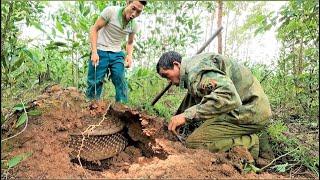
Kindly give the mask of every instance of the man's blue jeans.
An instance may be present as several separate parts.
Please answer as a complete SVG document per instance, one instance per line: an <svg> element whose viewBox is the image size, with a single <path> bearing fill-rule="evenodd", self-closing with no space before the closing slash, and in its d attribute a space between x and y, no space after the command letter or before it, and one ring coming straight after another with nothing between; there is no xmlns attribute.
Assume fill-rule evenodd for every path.
<svg viewBox="0 0 320 180"><path fill-rule="evenodd" d="M128 103L128 89L127 84L125 79L124 58L125 54L121 51L119 52L115 52L98 50L99 59L99 63L96 69L96 76L95 73L95 68L92 63L91 59L89 59L88 73L87 84L88 82L88 87L86 92L86 96L90 99L100 99L100 98L102 92L103 82L106 74L108 76L110 71L110 76L113 84L114 84L116 92L116 96L115 98L117 102ZM96 84L96 89L94 88Z"/></svg>

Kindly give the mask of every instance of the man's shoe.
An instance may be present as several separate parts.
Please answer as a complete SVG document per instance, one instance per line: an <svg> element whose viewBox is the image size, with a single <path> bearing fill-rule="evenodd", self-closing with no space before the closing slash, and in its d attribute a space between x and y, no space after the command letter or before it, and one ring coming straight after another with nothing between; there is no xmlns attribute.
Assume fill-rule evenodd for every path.
<svg viewBox="0 0 320 180"><path fill-rule="evenodd" d="M256 160L256 166L260 168L265 166L269 164L274 158L275 160L274 152L273 154L272 148L269 142L269 137L267 133L268 132L263 132L261 136L259 138L259 156Z"/></svg>

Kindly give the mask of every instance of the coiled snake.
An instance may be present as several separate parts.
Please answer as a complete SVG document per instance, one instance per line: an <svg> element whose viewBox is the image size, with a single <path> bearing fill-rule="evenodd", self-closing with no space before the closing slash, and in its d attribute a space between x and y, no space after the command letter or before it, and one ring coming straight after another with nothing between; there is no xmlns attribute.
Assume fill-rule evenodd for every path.
<svg viewBox="0 0 320 180"><path fill-rule="evenodd" d="M91 131L84 133L76 133L70 134L68 144L71 150L70 154L71 158L75 158L79 155L83 159L90 161L96 161L106 159L114 156L124 150L128 143L126 138L120 133L124 128L125 124L119 119L109 118L111 119L105 119L101 124L101 125L96 127Z"/></svg>

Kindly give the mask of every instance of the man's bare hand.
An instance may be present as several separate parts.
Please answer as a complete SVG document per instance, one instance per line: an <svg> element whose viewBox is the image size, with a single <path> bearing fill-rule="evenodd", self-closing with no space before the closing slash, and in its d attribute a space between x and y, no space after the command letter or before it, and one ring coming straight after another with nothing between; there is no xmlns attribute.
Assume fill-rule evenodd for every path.
<svg viewBox="0 0 320 180"><path fill-rule="evenodd" d="M183 113L172 117L170 121L168 126L168 130L174 132L172 133L177 134L176 129L181 126L185 124L186 123L186 119Z"/></svg>
<svg viewBox="0 0 320 180"><path fill-rule="evenodd" d="M99 57L97 53L92 53L91 55L91 59L93 66L98 66L99 62Z"/></svg>
<svg viewBox="0 0 320 180"><path fill-rule="evenodd" d="M126 68L130 68L132 65L132 56L128 55L127 55L125 59L125 66Z"/></svg>

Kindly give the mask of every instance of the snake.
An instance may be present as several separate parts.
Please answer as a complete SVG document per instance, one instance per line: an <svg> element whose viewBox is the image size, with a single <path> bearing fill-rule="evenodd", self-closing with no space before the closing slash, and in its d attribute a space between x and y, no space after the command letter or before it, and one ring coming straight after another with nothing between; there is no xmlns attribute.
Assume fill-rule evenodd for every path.
<svg viewBox="0 0 320 180"><path fill-rule="evenodd" d="M70 133L69 138L68 145L71 150L69 154L70 154L71 158L77 158L79 154L79 157L87 161L97 161L107 159L115 156L125 149L128 144L128 141L121 133L125 126L125 124L119 119L109 118L111 119L105 119L100 125L93 128L93 130L87 131L84 133Z"/></svg>

